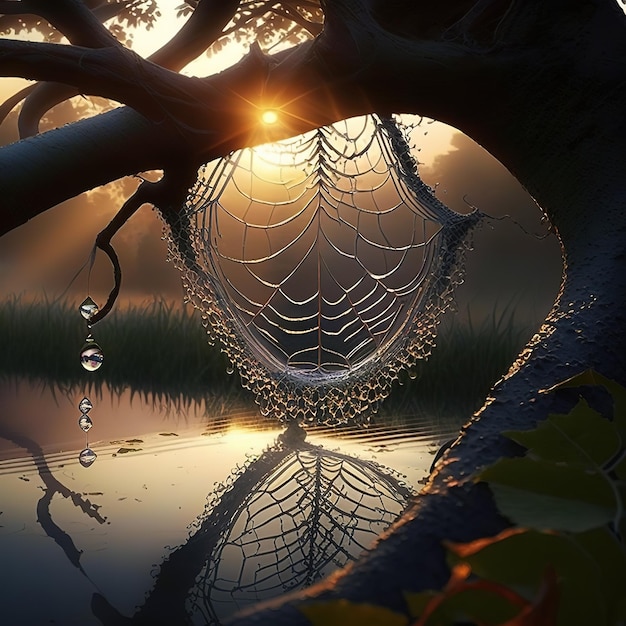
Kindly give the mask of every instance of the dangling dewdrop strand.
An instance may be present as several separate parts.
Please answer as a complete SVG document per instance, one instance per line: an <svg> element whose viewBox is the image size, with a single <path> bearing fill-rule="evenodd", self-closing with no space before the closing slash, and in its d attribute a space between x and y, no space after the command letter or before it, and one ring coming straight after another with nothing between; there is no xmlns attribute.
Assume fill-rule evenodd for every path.
<svg viewBox="0 0 626 626"><path fill-rule="evenodd" d="M91 333L91 327L90 320L98 313L99 308L95 302L88 296L81 304L79 308L80 314L87 322L88 334L80 353L80 363L85 370L92 372L100 368L104 358L102 350L95 341ZM80 463L83 467L89 467L95 462L97 455L89 446L88 432L93 427L93 422L88 414L93 407L93 405L89 398L85 396L78 404L78 408L81 413L78 422L79 427L85 432L85 447L80 453L78 459Z"/></svg>

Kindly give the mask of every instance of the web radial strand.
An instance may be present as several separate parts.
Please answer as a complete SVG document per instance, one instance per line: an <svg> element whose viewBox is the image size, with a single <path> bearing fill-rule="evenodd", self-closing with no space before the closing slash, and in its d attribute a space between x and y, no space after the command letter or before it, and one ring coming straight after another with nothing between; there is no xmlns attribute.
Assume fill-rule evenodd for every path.
<svg viewBox="0 0 626 626"><path fill-rule="evenodd" d="M170 236L170 250L181 270L190 301L201 311L211 340L216 341L241 373L243 384L254 392L263 412L286 420L295 418L336 424L351 418L365 420L387 394L397 374L431 351L439 318L451 301L454 286L462 280L464 251L468 248L472 228L482 220L477 210L467 215L457 214L441 203L421 180L404 131L395 120L370 116L346 121L279 143L243 150L204 167ZM370 389L365 402L353 393L355 386Z"/></svg>

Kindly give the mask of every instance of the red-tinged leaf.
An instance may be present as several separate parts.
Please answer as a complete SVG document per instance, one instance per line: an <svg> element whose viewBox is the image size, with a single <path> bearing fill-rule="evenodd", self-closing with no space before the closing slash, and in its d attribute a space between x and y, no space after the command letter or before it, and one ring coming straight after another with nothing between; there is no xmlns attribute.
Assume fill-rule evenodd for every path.
<svg viewBox="0 0 626 626"><path fill-rule="evenodd" d="M470 542L464 543L460 543L445 541L444 546L460 559L467 558L489 546L511 536L524 533L526 530L522 528L509 528L502 531L498 534L492 537L480 538Z"/></svg>
<svg viewBox="0 0 626 626"><path fill-rule="evenodd" d="M474 575L499 583L521 594L530 602L539 595L543 574L548 566L556 570L562 600L559 605L558 626L570 626L574 624L604 624L609 608L603 589L605 585L598 573L598 566L588 546L579 545L574 539L577 535L531 531L512 533L488 544L482 549L461 558L472 567ZM450 551L449 559L452 567L459 557Z"/></svg>
<svg viewBox="0 0 626 626"><path fill-rule="evenodd" d="M555 570L550 566L545 572L541 587L536 601L526 607L514 618L506 622L501 626L554 626L557 624L559 601L559 589Z"/></svg>
<svg viewBox="0 0 626 626"><path fill-rule="evenodd" d="M429 601L419 609L420 616L414 626L436 626L453 622L470 620L479 626L496 626L506 619L528 606L528 602L520 595L506 586L484 579L470 579L471 569L467 563L461 562L454 566L451 573L451 577L441 593L430 597ZM418 602L414 602L412 609L417 608Z"/></svg>

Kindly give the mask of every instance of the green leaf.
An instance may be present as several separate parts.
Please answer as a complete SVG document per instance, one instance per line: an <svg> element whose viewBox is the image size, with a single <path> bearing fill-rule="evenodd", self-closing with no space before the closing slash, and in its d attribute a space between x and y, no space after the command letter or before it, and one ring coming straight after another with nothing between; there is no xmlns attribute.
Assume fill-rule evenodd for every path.
<svg viewBox="0 0 626 626"><path fill-rule="evenodd" d="M614 419L623 433L626 428L626 389L616 382L591 369L585 371L549 388L544 392L551 392L558 389L563 388L579 387L584 385L599 386L603 386L612 396L614 407Z"/></svg>
<svg viewBox="0 0 626 626"><path fill-rule="evenodd" d="M437 608L425 623L429 626L447 626L451 624L472 622L485 626L497 626L513 618L519 611L519 607L515 607L505 598L492 591L483 589L469 588L448 597Z"/></svg>
<svg viewBox="0 0 626 626"><path fill-rule="evenodd" d="M575 624L606 624L608 614L615 609L612 598L607 599L603 591L604 580L597 572L603 566L595 561L593 552L578 544L568 535L531 531L507 533L502 539L481 544L480 549L473 551L462 545L452 546L449 558L452 565L462 561L469 563L475 575L507 586L531 600L539 593L541 580L548 568L553 567L558 577L561 597L559 603L558 626L571 626Z"/></svg>
<svg viewBox="0 0 626 626"><path fill-rule="evenodd" d="M502 459L483 471L477 478L489 483L500 511L516 524L531 528L581 532L613 522L617 527L623 514L625 498L619 484L626 469L622 466L626 433L621 431L618 424L605 418L581 399L568 415L550 415L533 430L504 432L506 436L528 448L525 458ZM597 375L591 372L569 380L564 385L579 385L598 381ZM619 394L618 387L614 382L611 391Z"/></svg>
<svg viewBox="0 0 626 626"><path fill-rule="evenodd" d="M586 401L581 399L574 409L567 415L551 415L533 430L527 431L508 431L503 434L529 449L529 456L536 458L583 465L591 469L596 469L608 461L620 450L622 443L620 435L614 424L589 407Z"/></svg>
<svg viewBox="0 0 626 626"><path fill-rule="evenodd" d="M626 547L607 527L572 536L572 540L588 555L592 558L595 569L595 574L599 581L602 599L608 608L609 617L608 624L615 624L626 618Z"/></svg>
<svg viewBox="0 0 626 626"><path fill-rule="evenodd" d="M599 470L589 470L581 467L527 458L501 459L480 474L479 479L487 481L493 493L499 510L514 523L525 527L580 532L609 523L614 519L621 506L609 479Z"/></svg>
<svg viewBox="0 0 626 626"><path fill-rule="evenodd" d="M409 610L410 616L416 618L422 615L428 605L438 594L438 592L430 590L417 593L413 592L405 592L405 600Z"/></svg>
<svg viewBox="0 0 626 626"><path fill-rule="evenodd" d="M615 467L615 473L619 480L626 482L626 450L616 462Z"/></svg>
<svg viewBox="0 0 626 626"><path fill-rule="evenodd" d="M369 604L356 604L343 599L334 601L320 602L313 602L299 608L313 626L407 626L409 620L403 615L386 608Z"/></svg>

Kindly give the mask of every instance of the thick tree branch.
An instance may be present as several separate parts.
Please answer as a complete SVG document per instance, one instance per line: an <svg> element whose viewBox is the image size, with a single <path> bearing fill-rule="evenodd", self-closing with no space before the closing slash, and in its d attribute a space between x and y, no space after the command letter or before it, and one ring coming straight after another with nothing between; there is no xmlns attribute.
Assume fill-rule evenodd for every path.
<svg viewBox="0 0 626 626"><path fill-rule="evenodd" d="M43 84L30 86L7 99L0 109L0 123L19 102L25 101L18 119L18 130L21 138L32 136L39 132L39 123L44 114L56 105L78 94L76 89L58 84ZM60 14L64 21L68 20L68 12L63 9L77 10L76 19L78 26L74 37L68 36L71 42L81 46L81 40L88 47L104 47L118 44L117 40L102 26L96 26L95 22L105 22L118 14L129 5L129 1L114 3L106 3L97 7L91 11L81 2L73 2L67 7L61 2L54 5L51 10ZM26 10L35 12L39 6L49 13L51 9L49 3L31 2L26 3L22 2L11 2L13 14L20 15Z"/></svg>
<svg viewBox="0 0 626 626"><path fill-rule="evenodd" d="M168 108L172 108L172 98L182 100L192 79L158 67L142 59L132 52L121 47L92 49L52 44L5 40L0 43L0 73L5 76L19 76L36 80L60 82L74 86L82 93L101 96L125 103L158 122L163 122L168 115Z"/></svg>
<svg viewBox="0 0 626 626"><path fill-rule="evenodd" d="M468 54L465 48L453 44L413 43L377 30L369 15L361 28L353 27L354 35L346 38L340 28L328 28L316 39L267 58L255 49L241 62L223 73L204 79L188 78L154 65L123 49L96 49L0 40L0 74L71 83L83 92L126 102L155 123L144 141L160 146L148 159L143 143L119 143L122 154L112 158L115 143L103 138L108 150L90 155L91 167L84 177L74 177L62 187L46 177L54 187L48 189L42 180L37 190L25 184L18 190L19 179L7 183L7 195L28 193L17 205L19 213L5 209L2 233L58 201L84 191L101 178L92 175L100 166L121 175L136 174L149 162L151 167L163 169L167 163L181 157L194 160L197 165L242 147L287 137L345 118L374 111L382 113L416 110L459 126L456 92L493 88L493 71L488 60ZM46 169L56 173L65 161L45 147L58 142L58 136L44 137L37 144L37 154L28 158L34 164L49 160ZM517 80L519 59L498 58L494 62L504 89ZM260 112L268 106L280 110L280 123L269 129L260 127ZM418 71L424 84L448 84L451 90L418 89L405 77ZM484 105L469 101L461 111L465 122L472 112L483 116ZM88 131L98 137L97 119L80 124L80 130L95 127ZM117 166L132 162L133 153L137 167L125 169Z"/></svg>
<svg viewBox="0 0 626 626"><path fill-rule="evenodd" d="M117 40L103 25L93 12L80 0L56 0L52 3L48 0L27 0L28 12L34 13L46 19L49 23L66 37L72 44L87 47L103 47L118 44Z"/></svg>
<svg viewBox="0 0 626 626"><path fill-rule="evenodd" d="M240 4L238 0L231 0L224 2L213 0L201 0L190 18L176 35L164 46L147 59L153 63L172 70L179 70L203 52L223 34L223 29L232 18ZM19 127L21 137L32 136L38 132L40 119L51 107L79 93L91 93L85 84L77 90L71 87L50 86L44 85L31 93L20 114ZM69 9L77 4L82 6L81 12L74 15L82 22L91 21L90 32L108 32L95 18L99 11L93 13L83 6L79 0L64 0L69 6L55 5L55 10L49 11L50 15L61 13L68 21L68 16L73 14ZM85 38L85 46L92 48L97 48L110 45L117 46L117 41L110 37L95 37ZM123 99L121 95L116 96L100 94L130 104L129 100Z"/></svg>
<svg viewBox="0 0 626 626"><path fill-rule="evenodd" d="M149 57L149 61L166 68L178 71L205 51L221 36L225 27L232 18L240 4L239 0L201 0L188 20L172 39Z"/></svg>

